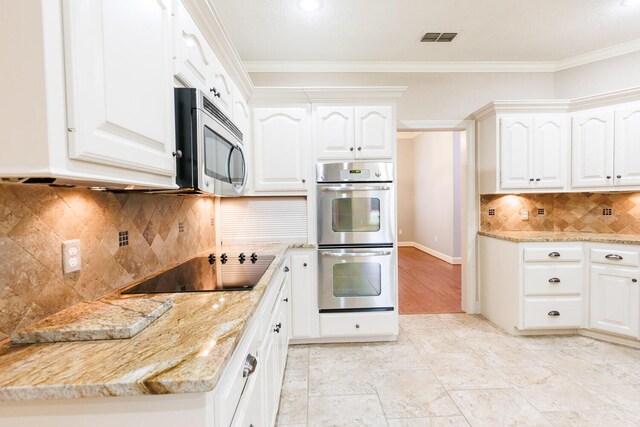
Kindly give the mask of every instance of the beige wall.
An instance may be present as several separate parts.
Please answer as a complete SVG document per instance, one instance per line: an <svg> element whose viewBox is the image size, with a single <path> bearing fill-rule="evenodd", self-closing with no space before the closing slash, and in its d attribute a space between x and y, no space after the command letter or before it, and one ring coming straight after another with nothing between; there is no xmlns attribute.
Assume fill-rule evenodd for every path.
<svg viewBox="0 0 640 427"><path fill-rule="evenodd" d="M409 230L399 237L399 241L414 242L452 258L460 258L460 216L455 214L455 210L460 208L460 158L454 153L460 150L460 140L458 132L424 132L412 139L398 139L398 198L399 228Z"/></svg>
<svg viewBox="0 0 640 427"><path fill-rule="evenodd" d="M464 119L477 109L494 100L554 98L554 73L333 73L254 73L250 75L256 86L287 87L314 86L408 86L408 90L398 101L398 120L443 120Z"/></svg>
<svg viewBox="0 0 640 427"><path fill-rule="evenodd" d="M557 72L555 76L555 94L557 98L575 98L623 89L640 86L640 51L617 57Z"/></svg>

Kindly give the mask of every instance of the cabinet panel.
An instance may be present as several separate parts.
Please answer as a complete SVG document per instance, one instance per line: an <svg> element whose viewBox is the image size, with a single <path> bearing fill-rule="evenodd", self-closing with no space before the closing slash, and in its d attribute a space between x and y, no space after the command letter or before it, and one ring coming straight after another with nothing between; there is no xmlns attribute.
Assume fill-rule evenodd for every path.
<svg viewBox="0 0 640 427"><path fill-rule="evenodd" d="M524 260L528 262L572 262L581 261L583 257L583 250L581 246L562 246L550 245L546 247L525 248L524 253Z"/></svg>
<svg viewBox="0 0 640 427"><path fill-rule="evenodd" d="M613 185L613 165L614 143L613 110L604 110L595 112L575 114L572 119L572 187L606 187Z"/></svg>
<svg viewBox="0 0 640 427"><path fill-rule="evenodd" d="M175 176L175 161L172 155L175 147L173 102L171 13L169 0L117 1L94 1L71 0L63 2L69 138L69 158L166 176Z"/></svg>
<svg viewBox="0 0 640 427"><path fill-rule="evenodd" d="M183 82L187 87L194 87L208 93L213 81L213 66L214 54L206 40L185 8L181 1L175 0L176 10L174 16L174 50L175 54L174 67L174 72L177 78Z"/></svg>
<svg viewBox="0 0 640 427"><path fill-rule="evenodd" d="M397 328L397 315L393 312L385 312L381 313L326 313L320 314L320 329L322 337L345 337L376 336L395 335L398 333Z"/></svg>
<svg viewBox="0 0 640 427"><path fill-rule="evenodd" d="M640 275L640 270L602 266L591 266L591 275L590 324L591 328L634 337L638 337L638 328L640 305L640 289L637 281Z"/></svg>
<svg viewBox="0 0 640 427"><path fill-rule="evenodd" d="M582 294L584 275L582 264L556 264L555 265L526 263L524 267L524 295L557 295Z"/></svg>
<svg viewBox="0 0 640 427"><path fill-rule="evenodd" d="M212 86L210 89L214 103L225 115L232 119L233 109L233 103L234 85L230 77L217 58L215 58L213 65L213 75Z"/></svg>
<svg viewBox="0 0 640 427"><path fill-rule="evenodd" d="M506 189L511 188L529 188L533 183L533 119L528 117L521 118L501 118L500 123L501 169L501 187Z"/></svg>
<svg viewBox="0 0 640 427"><path fill-rule="evenodd" d="M314 121L314 130L317 147L317 158L320 160L337 159L348 159L353 158L355 147L354 107L341 107L319 106L315 108Z"/></svg>
<svg viewBox="0 0 640 427"><path fill-rule="evenodd" d="M554 329L567 328L577 328L581 326L583 316L582 301L580 297L573 298L525 299L524 304L524 329L535 329L550 328Z"/></svg>
<svg viewBox="0 0 640 427"><path fill-rule="evenodd" d="M630 107L615 109L615 186L625 187L626 186L640 186L640 104Z"/></svg>
<svg viewBox="0 0 640 427"><path fill-rule="evenodd" d="M307 108L297 107L288 107L286 108L255 108L253 113L254 129L253 136L254 144L255 191L306 191L307 163L306 155L309 138L308 113Z"/></svg>
<svg viewBox="0 0 640 427"><path fill-rule="evenodd" d="M292 338L316 338L319 334L318 328L319 316L317 298L317 288L315 278L315 269L312 263L312 258L315 262L315 256L304 254L291 254L292 274L291 292L292 334Z"/></svg>
<svg viewBox="0 0 640 427"><path fill-rule="evenodd" d="M392 157L395 137L395 126L393 114L393 108L390 106L377 106L375 107L355 107L355 135L356 159L379 159Z"/></svg>
<svg viewBox="0 0 640 427"><path fill-rule="evenodd" d="M563 188L565 185L566 155L566 149L568 141L567 128L567 121L565 115L555 115L551 116L536 116L534 119L534 136L533 151L535 188Z"/></svg>

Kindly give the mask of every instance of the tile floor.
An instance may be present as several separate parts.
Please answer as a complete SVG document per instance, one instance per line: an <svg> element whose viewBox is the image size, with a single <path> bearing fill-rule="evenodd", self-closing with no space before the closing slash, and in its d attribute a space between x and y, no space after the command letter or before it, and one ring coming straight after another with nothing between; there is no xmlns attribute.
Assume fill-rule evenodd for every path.
<svg viewBox="0 0 640 427"><path fill-rule="evenodd" d="M397 342L389 343L311 345L290 347L278 418L278 426L371 426L410 427L431 426L640 426L640 351L579 336L551 337L511 337L479 317L462 314L400 315L401 333Z"/></svg>

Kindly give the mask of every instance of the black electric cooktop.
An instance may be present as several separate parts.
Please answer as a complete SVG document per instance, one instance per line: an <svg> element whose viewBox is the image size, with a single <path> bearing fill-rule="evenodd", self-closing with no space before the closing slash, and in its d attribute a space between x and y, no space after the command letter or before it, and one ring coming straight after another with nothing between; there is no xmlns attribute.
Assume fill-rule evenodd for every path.
<svg viewBox="0 0 640 427"><path fill-rule="evenodd" d="M197 257L142 282L122 292L124 294L174 293L187 292L205 292L243 290L250 290L256 285L275 257L271 256L259 256L254 253L247 257L244 253L234 256L229 256L224 252L218 257L213 254L207 256Z"/></svg>

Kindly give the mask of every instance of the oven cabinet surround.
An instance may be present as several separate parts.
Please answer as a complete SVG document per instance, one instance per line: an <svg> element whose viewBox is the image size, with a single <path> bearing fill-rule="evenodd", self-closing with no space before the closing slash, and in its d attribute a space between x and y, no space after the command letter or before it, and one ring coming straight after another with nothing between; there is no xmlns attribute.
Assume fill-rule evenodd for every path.
<svg viewBox="0 0 640 427"><path fill-rule="evenodd" d="M254 107L252 113L253 127L252 131L253 141L252 153L253 173L253 190L257 193L279 193L293 195L306 194L311 176L311 168L308 160L311 143L310 105L299 105L297 106L271 107Z"/></svg>
<svg viewBox="0 0 640 427"><path fill-rule="evenodd" d="M205 393L196 393L76 399L34 400L0 402L0 424L4 427L45 427L52 426L81 427L146 426L163 427L186 426L192 427L265 426L275 425L291 330L290 314L292 277L289 266L290 258L287 252L244 331L234 352L227 363L215 389ZM258 359L255 370L245 382L243 371L248 353Z"/></svg>
<svg viewBox="0 0 640 427"><path fill-rule="evenodd" d="M517 192L553 192L610 191L614 190L627 191L640 189L640 101L612 103L603 96L590 99L590 104L610 102L605 106L587 109L583 100L495 102L475 113L478 143L478 182L480 194L493 194ZM634 92L633 99L640 99L640 89Z"/></svg>
<svg viewBox="0 0 640 427"><path fill-rule="evenodd" d="M355 106L343 105L337 106L331 105L313 104L313 134L315 143L317 160L352 160L391 159L394 153L395 133L395 124L394 109L392 105L378 106Z"/></svg>
<svg viewBox="0 0 640 427"><path fill-rule="evenodd" d="M302 342L306 339L319 337L319 314L318 299L316 249L290 249L291 287L291 337L294 342Z"/></svg>
<svg viewBox="0 0 640 427"><path fill-rule="evenodd" d="M11 106L0 119L5 142L0 162L0 177L53 177L84 182L170 188L175 186L173 86L172 0L164 0L129 3L125 2L68 0L43 0L35 2L11 2L3 7L5 25L0 30L0 44L6 60L12 63L0 84L4 102ZM20 43L15 43L16 34L30 34ZM30 84L15 84L27 80Z"/></svg>
<svg viewBox="0 0 640 427"><path fill-rule="evenodd" d="M640 246L582 242L514 242L479 235L479 277L481 313L491 321L509 332L514 334L538 332L553 333L566 333L572 331L597 331L635 340L640 338L638 333L640 306Z"/></svg>

